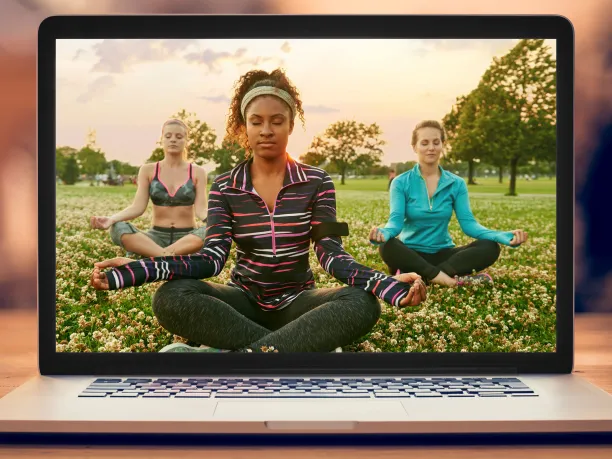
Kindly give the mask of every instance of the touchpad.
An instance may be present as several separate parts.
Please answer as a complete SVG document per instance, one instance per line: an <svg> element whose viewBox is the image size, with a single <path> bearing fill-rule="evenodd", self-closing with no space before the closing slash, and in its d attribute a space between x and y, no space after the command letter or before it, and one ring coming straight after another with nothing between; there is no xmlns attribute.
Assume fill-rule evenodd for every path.
<svg viewBox="0 0 612 459"><path fill-rule="evenodd" d="M338 421L403 420L409 418L400 401L328 400L289 400L283 401L262 399L253 401L227 400L218 402L214 415L215 419L232 420L264 421L291 420L303 421L308 420Z"/></svg>

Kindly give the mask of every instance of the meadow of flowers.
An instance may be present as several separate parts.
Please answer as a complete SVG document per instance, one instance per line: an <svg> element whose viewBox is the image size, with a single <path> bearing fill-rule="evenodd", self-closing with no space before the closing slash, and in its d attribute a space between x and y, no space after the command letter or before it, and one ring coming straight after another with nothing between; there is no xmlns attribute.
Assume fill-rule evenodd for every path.
<svg viewBox="0 0 612 459"><path fill-rule="evenodd" d="M502 230L523 229L529 232L529 242L518 249L503 247L498 262L487 270L495 280L495 286L477 285L455 288L428 286L428 299L418 307L399 309L382 302L382 316L370 334L345 347L343 351L388 352L554 352L556 344L556 285L555 198L548 196L513 197L492 194L471 196L472 209L478 221L488 228ZM172 342L185 340L164 330L151 312L151 298L160 283L116 291L97 291L88 285L94 262L124 255L119 247L113 245L107 232L89 229L89 217L93 215L109 215L127 206L132 200L135 190L132 186L116 187L59 186L57 190L56 263L56 348L58 352L153 352ZM366 240L371 226L384 224L388 216L388 193L383 191L347 191L338 185L338 219L348 223L352 234L344 239L345 249L361 263L386 272L376 248ZM310 262L318 287L342 286L322 269L311 252ZM457 246L468 243L472 240L462 233L454 217L449 228ZM228 281L235 257L235 248L222 274L210 281L224 283ZM141 229L149 228L150 206L146 214L132 222Z"/></svg>

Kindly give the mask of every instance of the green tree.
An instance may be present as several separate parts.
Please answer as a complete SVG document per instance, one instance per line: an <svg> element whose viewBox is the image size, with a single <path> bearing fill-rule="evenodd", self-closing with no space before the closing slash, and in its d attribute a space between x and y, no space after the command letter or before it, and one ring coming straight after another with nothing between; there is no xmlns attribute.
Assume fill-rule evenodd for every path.
<svg viewBox="0 0 612 459"><path fill-rule="evenodd" d="M60 177L65 184L70 185L75 184L78 179L79 175L79 167L77 162L77 158L76 154L71 154L65 157L64 167L63 171Z"/></svg>
<svg viewBox="0 0 612 459"><path fill-rule="evenodd" d="M526 39L521 41L503 57L496 59L482 77L480 84L481 90L492 103L482 117L490 118L479 123L479 130L495 131L498 137L503 139L504 155L509 162L510 172L510 181L508 195L516 195L516 176L520 161L537 160L554 161L556 152L556 64L549 47L545 46L543 39Z"/></svg>
<svg viewBox="0 0 612 459"><path fill-rule="evenodd" d="M443 122L447 136L447 148L446 159L450 164L454 163L465 162L468 164L468 184L476 184L474 179L476 166L482 153L482 145L474 131L474 127L479 109L478 95L475 90L465 96L458 97L455 104L449 113L444 117Z"/></svg>
<svg viewBox="0 0 612 459"><path fill-rule="evenodd" d="M211 153L211 160L217 164L217 167L214 172L217 175L229 171L245 159L245 149L240 146L237 142L225 138L220 147L214 149Z"/></svg>
<svg viewBox="0 0 612 459"><path fill-rule="evenodd" d="M76 156L77 150L74 148L67 146L63 146L61 147L56 147L56 176L62 177L65 171L67 161L70 156Z"/></svg>
<svg viewBox="0 0 612 459"><path fill-rule="evenodd" d="M411 169L416 165L416 161L409 161L405 162L397 163L392 163L390 168L395 170L397 175L399 175Z"/></svg>
<svg viewBox="0 0 612 459"><path fill-rule="evenodd" d="M299 161L306 164L316 167L323 167L327 163L327 159L325 155L315 152L308 152L299 157Z"/></svg>
<svg viewBox="0 0 612 459"><path fill-rule="evenodd" d="M103 173L108 166L107 165L105 154L95 147L90 146L86 146L77 152L77 158L79 162L82 173L89 175L94 175L99 173Z"/></svg>
<svg viewBox="0 0 612 459"><path fill-rule="evenodd" d="M108 164L110 168L111 164L112 165L116 173L122 175L137 175L139 170L138 166L133 166L126 162L122 162L118 160L111 160Z"/></svg>
<svg viewBox="0 0 612 459"><path fill-rule="evenodd" d="M164 159L164 152L162 147L158 147L153 150L153 151L151 155L147 160L146 162L149 163L156 162L160 161Z"/></svg>
<svg viewBox="0 0 612 459"><path fill-rule="evenodd" d="M323 134L315 137L307 154L319 155L325 157L329 162L337 167L341 178L341 184L345 185L345 177L349 168L355 168L364 165L374 166L380 163L383 153L381 146L385 144L384 140L380 139L382 132L379 126L375 123L368 125L351 120L349 121L339 121L329 126Z"/></svg>
<svg viewBox="0 0 612 459"><path fill-rule="evenodd" d="M206 123L197 118L195 113L188 112L184 109L174 114L172 117L183 121L187 126L189 130L189 135L186 147L187 157L190 160L199 165L213 161L213 154L217 137L213 129ZM146 162L154 162L159 161L164 158L164 153L161 147L161 139L158 142L159 147L155 148Z"/></svg>

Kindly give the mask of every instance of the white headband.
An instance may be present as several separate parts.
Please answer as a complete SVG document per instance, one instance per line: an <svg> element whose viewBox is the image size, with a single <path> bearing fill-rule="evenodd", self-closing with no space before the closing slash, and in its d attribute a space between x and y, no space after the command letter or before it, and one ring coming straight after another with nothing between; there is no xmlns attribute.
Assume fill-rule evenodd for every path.
<svg viewBox="0 0 612 459"><path fill-rule="evenodd" d="M247 105L256 97L263 95L273 95L281 99L286 102L289 106L292 113L292 117L296 117L295 116L296 109L294 100L290 94L282 89L271 86L259 86L248 91L242 100L241 105L241 114L245 120L245 110Z"/></svg>

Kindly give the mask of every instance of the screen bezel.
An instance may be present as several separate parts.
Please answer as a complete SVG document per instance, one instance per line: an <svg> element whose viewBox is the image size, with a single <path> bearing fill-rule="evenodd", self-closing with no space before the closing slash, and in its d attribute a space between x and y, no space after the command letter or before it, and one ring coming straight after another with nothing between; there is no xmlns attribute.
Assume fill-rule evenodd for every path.
<svg viewBox="0 0 612 459"><path fill-rule="evenodd" d="M562 16L534 16L450 15L446 16L368 15L339 16L307 15L291 16L269 15L236 15L155 16L56 16L45 19L39 27L37 60L38 110L38 250L39 369L42 375L129 375L300 374L379 374L570 373L573 366L574 264L573 246L574 194L574 140L573 136L574 34L572 23ZM307 353L293 354L271 353L254 354L226 353L169 354L149 353L56 353L55 256L55 154L56 78L55 39L76 39L97 38L287 38L369 38L373 39L394 38L543 38L556 40L557 62L557 183L563 183L564 187L557 187L557 314L556 353ZM53 205L40 205L51 200Z"/></svg>

